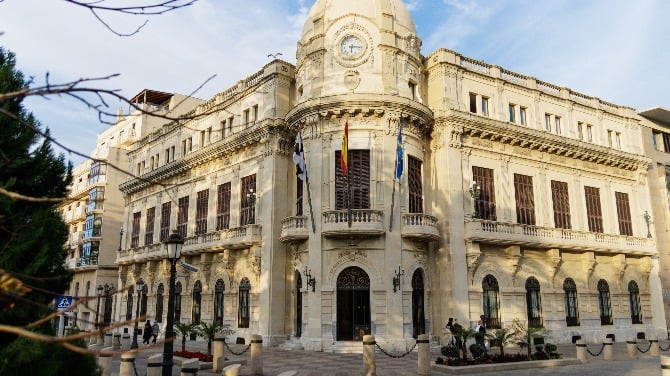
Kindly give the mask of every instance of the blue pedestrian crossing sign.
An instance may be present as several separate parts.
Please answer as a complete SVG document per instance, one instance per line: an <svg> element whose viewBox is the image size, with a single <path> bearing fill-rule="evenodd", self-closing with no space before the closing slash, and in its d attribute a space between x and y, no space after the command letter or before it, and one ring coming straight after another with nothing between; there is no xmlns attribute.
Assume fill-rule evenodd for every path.
<svg viewBox="0 0 670 376"><path fill-rule="evenodd" d="M57 309L61 310L62 309L66 309L71 307L72 305L72 296L59 296L57 300Z"/></svg>

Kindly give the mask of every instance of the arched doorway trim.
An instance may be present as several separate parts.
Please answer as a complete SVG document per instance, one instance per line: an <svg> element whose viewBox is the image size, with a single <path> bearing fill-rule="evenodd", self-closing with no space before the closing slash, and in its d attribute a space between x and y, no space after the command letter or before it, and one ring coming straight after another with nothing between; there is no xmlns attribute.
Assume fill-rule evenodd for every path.
<svg viewBox="0 0 670 376"><path fill-rule="evenodd" d="M370 279L368 274L361 267L355 266L351 266L341 271L338 275L336 283L337 293L337 340L343 341L362 340L364 334L370 334L371 330L370 287Z"/></svg>

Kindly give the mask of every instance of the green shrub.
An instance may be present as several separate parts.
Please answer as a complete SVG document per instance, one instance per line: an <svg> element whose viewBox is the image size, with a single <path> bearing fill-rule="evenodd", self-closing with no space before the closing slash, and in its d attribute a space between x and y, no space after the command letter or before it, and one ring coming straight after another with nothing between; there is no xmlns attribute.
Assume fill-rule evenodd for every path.
<svg viewBox="0 0 670 376"><path fill-rule="evenodd" d="M471 344L469 348L470 353L472 354L473 358L478 359L482 358L485 352L483 347L479 344Z"/></svg>
<svg viewBox="0 0 670 376"><path fill-rule="evenodd" d="M460 354L459 353L459 348L454 345L446 345L448 346L443 346L441 349L441 354L448 358L449 359L454 359L459 358Z"/></svg>

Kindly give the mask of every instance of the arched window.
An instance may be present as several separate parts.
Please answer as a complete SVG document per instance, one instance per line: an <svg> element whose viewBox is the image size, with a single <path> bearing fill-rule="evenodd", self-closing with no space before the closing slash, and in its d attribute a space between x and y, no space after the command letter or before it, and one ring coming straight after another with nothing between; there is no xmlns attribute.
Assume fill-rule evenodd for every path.
<svg viewBox="0 0 670 376"><path fill-rule="evenodd" d="M241 281L239 287L239 295L238 318L238 328L249 328L250 308L250 282L248 278L244 277Z"/></svg>
<svg viewBox="0 0 670 376"><path fill-rule="evenodd" d="M629 296L631 317L632 321L632 324L642 324L642 317L640 308L640 304L639 287L635 281L630 281L628 285Z"/></svg>
<svg viewBox="0 0 670 376"><path fill-rule="evenodd" d="M577 291L575 282L571 278L567 278L564 282L563 286L565 297L565 301L566 323L567 326L579 326L580 324L578 310L578 306Z"/></svg>
<svg viewBox="0 0 670 376"><path fill-rule="evenodd" d="M601 319L601 325L612 325L611 305L609 285L604 279L600 279L597 285L599 302L599 307Z"/></svg>
<svg viewBox="0 0 670 376"><path fill-rule="evenodd" d="M199 324L201 317L201 301L202 285L199 280L195 282L192 293L192 315L191 322L194 324Z"/></svg>
<svg viewBox="0 0 670 376"><path fill-rule="evenodd" d="M162 283L158 286L156 294L156 299L155 318L157 322L162 322L163 308L164 304L163 299L164 290L164 286Z"/></svg>
<svg viewBox="0 0 670 376"><path fill-rule="evenodd" d="M535 277L529 277L526 281L525 285L526 291L526 300L528 323L529 327L543 327L541 304L540 283Z"/></svg>
<svg viewBox="0 0 670 376"><path fill-rule="evenodd" d="M218 279L215 284L214 305L214 323L223 325L224 307L224 297L223 293L225 289L225 285L223 279Z"/></svg>
<svg viewBox="0 0 670 376"><path fill-rule="evenodd" d="M177 282L175 286L175 293L174 300L175 304L174 317L174 322L180 322L181 314L181 298L182 286L181 282Z"/></svg>
<svg viewBox="0 0 670 376"><path fill-rule="evenodd" d="M140 316L146 316L147 310L148 289L148 285L144 284L141 292L140 309Z"/></svg>
<svg viewBox="0 0 670 376"><path fill-rule="evenodd" d="M500 329L499 302L499 287L497 279L491 275L488 275L483 279L482 284L483 294L482 299L483 313L486 320L487 327L493 329Z"/></svg>
<svg viewBox="0 0 670 376"><path fill-rule="evenodd" d="M79 292L80 286L79 282L76 282L75 286L74 299L78 299L79 297Z"/></svg>
<svg viewBox="0 0 670 376"><path fill-rule="evenodd" d="M127 298L126 317L126 321L128 321L132 320L133 316L133 305L134 287L130 286L127 291Z"/></svg>

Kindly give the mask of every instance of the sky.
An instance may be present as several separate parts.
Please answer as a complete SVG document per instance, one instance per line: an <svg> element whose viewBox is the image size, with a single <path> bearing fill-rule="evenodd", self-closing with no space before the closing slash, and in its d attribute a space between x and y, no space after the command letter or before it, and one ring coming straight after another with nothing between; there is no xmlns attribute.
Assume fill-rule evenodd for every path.
<svg viewBox="0 0 670 376"><path fill-rule="evenodd" d="M272 59L269 54L281 53L280 59L295 63L296 46L305 18L315 0L200 0L188 7L155 17L101 14L102 19L118 32L129 33L148 20L139 33L129 37L121 37L111 32L87 10L61 0L0 0L0 46L16 53L17 67L36 85L44 84L47 73L51 83L118 74L115 78L102 82L99 87L118 90L129 98L145 89L188 94L206 100L259 70ZM469 57L617 104L632 107L640 111L658 106L670 108L670 24L666 21L670 10L670 0L403 0L413 17L426 56L439 48L447 48ZM63 97L35 98L23 102L58 141L88 155L94 149L97 135L109 126L100 122L95 112L80 103ZM127 107L113 100L107 103L111 112ZM76 164L84 159L56 148ZM159 0L133 0L129 3L154 3ZM129 2L125 0L106 0L109 4Z"/></svg>

